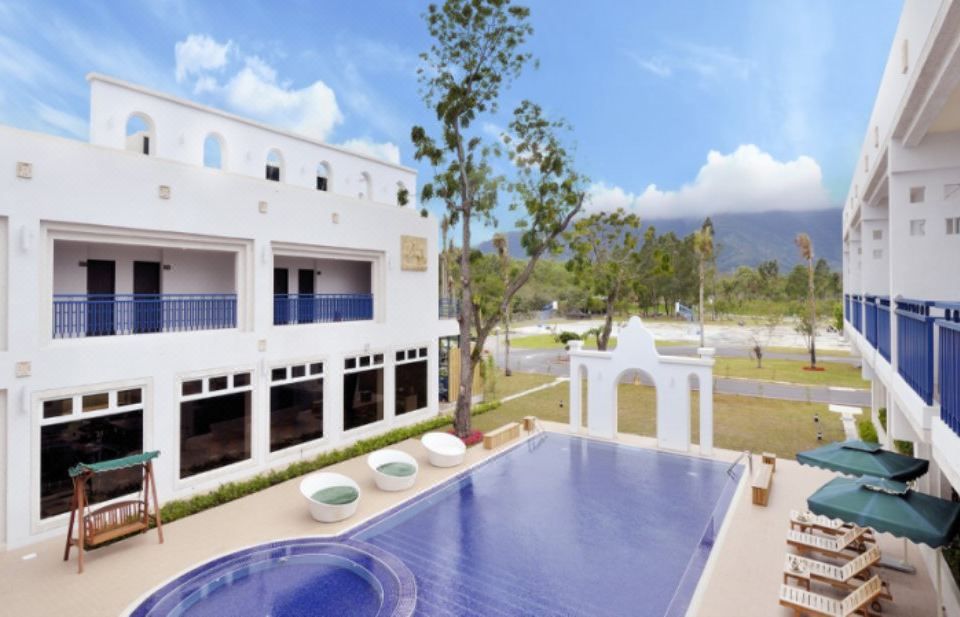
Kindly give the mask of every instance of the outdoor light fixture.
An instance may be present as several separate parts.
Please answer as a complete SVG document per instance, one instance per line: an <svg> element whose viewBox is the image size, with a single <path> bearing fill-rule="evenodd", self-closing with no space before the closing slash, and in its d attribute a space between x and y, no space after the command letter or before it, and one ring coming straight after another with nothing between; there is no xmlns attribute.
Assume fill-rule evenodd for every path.
<svg viewBox="0 0 960 617"><path fill-rule="evenodd" d="M564 407L564 403L563 399L560 399L559 403L559 407L562 408Z"/></svg>
<svg viewBox="0 0 960 617"><path fill-rule="evenodd" d="M813 419L814 423L817 424L819 423L820 419L819 414L817 413L815 413Z"/></svg>
<svg viewBox="0 0 960 617"><path fill-rule="evenodd" d="M817 435L817 440L818 442L823 440L823 435L822 430L819 430L818 428Z"/></svg>

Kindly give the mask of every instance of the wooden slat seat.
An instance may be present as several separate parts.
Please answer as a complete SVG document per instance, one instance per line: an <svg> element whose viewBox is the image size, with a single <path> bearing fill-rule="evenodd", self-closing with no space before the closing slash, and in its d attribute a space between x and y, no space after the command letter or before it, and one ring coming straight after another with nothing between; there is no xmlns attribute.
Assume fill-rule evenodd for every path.
<svg viewBox="0 0 960 617"><path fill-rule="evenodd" d="M879 576L875 576L864 584L855 589L843 599L839 600L814 592L787 584L781 585L779 605L793 609L795 616L806 614L824 617L847 617L861 611L864 615L870 616L869 605L880 595L882 588L882 583Z"/></svg>
<svg viewBox="0 0 960 617"><path fill-rule="evenodd" d="M511 422L485 434L484 437L484 449L493 449L502 445L512 440L520 438L520 424L517 422Z"/></svg>
<svg viewBox="0 0 960 617"><path fill-rule="evenodd" d="M766 506L768 502L773 473L773 466L766 463L762 463L752 479L752 504Z"/></svg>
<svg viewBox="0 0 960 617"><path fill-rule="evenodd" d="M859 551L863 544L863 537L866 529L854 526L841 535L835 536L825 536L801 532L792 529L787 531L787 543L795 548L802 554L817 552L833 557L849 559L850 555L844 551Z"/></svg>

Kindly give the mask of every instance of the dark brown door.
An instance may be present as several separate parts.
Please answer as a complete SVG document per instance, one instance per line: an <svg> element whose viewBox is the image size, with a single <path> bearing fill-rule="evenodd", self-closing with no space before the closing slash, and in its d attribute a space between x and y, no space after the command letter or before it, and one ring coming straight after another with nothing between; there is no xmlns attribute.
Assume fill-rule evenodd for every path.
<svg viewBox="0 0 960 617"><path fill-rule="evenodd" d="M316 314L314 292L315 294L315 272L311 269L299 269L298 274L298 323L312 323Z"/></svg>
<svg viewBox="0 0 960 617"><path fill-rule="evenodd" d="M153 332L159 332L163 330L162 313L161 282L161 264L157 262L147 262L135 261L134 266L134 279L133 283L134 299L134 332L138 333Z"/></svg>
<svg viewBox="0 0 960 617"><path fill-rule="evenodd" d="M290 308L291 302L289 295L289 274L287 268L274 268L274 325L281 325L289 323Z"/></svg>
<svg viewBox="0 0 960 617"><path fill-rule="evenodd" d="M115 307L116 303L115 294L115 262L111 260L87 260L87 292L88 296L86 332L87 336L115 335Z"/></svg>

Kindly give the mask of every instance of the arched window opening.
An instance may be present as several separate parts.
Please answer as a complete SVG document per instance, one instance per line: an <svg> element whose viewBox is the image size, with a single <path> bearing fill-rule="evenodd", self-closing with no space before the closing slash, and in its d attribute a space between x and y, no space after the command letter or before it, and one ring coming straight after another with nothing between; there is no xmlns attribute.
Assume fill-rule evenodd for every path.
<svg viewBox="0 0 960 617"><path fill-rule="evenodd" d="M126 149L130 151L137 152L145 155L149 155L155 153L155 137L153 121L147 116L137 111L129 117L126 126Z"/></svg>
<svg viewBox="0 0 960 617"><path fill-rule="evenodd" d="M372 182L370 174L364 171L360 176L360 189L358 193L358 198L372 200Z"/></svg>
<svg viewBox="0 0 960 617"><path fill-rule="evenodd" d="M316 188L320 191L328 191L330 184L330 166L324 162L318 165L316 173Z"/></svg>
<svg viewBox="0 0 960 617"><path fill-rule="evenodd" d="M215 169L224 169L224 147L222 138L214 134L210 134L205 138L203 146L203 166Z"/></svg>
<svg viewBox="0 0 960 617"><path fill-rule="evenodd" d="M281 154L276 150L269 150L266 161L265 176L267 180L279 182L282 177L282 173L283 163Z"/></svg>

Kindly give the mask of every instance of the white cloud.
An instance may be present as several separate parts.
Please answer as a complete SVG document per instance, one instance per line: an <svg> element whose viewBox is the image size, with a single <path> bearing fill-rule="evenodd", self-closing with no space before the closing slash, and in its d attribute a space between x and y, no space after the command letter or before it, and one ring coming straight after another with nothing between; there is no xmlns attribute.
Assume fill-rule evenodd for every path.
<svg viewBox="0 0 960 617"><path fill-rule="evenodd" d="M232 40L225 43L219 43L209 36L202 34L191 34L185 40L177 42L174 49L176 64L175 74L178 83L192 75L199 75L204 72L223 68L228 63L228 56L233 47Z"/></svg>
<svg viewBox="0 0 960 617"><path fill-rule="evenodd" d="M823 185L820 165L809 156L800 156L791 161L781 162L752 144L740 146L729 155L710 150L705 164L701 167L693 181L676 190L662 190L652 183L640 194L631 193L619 187L600 182L591 185L589 209L594 210L610 210L622 207L649 218L700 217L725 212L757 212L773 210L811 210L825 208L831 205L827 191Z"/></svg>
<svg viewBox="0 0 960 617"><path fill-rule="evenodd" d="M54 108L38 101L35 105L35 112L40 119L46 124L52 127L75 137L83 139L87 138L87 121L70 113Z"/></svg>
<svg viewBox="0 0 960 617"><path fill-rule="evenodd" d="M371 141L367 139L351 139L339 145L345 148L365 155L383 160L390 163L400 164L400 154L398 146L391 142L380 143Z"/></svg>
<svg viewBox="0 0 960 617"><path fill-rule="evenodd" d="M663 78L682 73L693 73L705 80L715 80L731 78L739 80L748 79L755 65L749 60L741 57L726 49L690 43L674 43L670 52L659 52L651 56L642 55L633 51L624 52L639 68L656 76Z"/></svg>
<svg viewBox="0 0 960 617"><path fill-rule="evenodd" d="M277 82L277 72L260 58L251 57L246 59L245 66L226 83L225 92L228 103L240 112L257 117L271 124L287 128L314 138L325 139L343 119L334 91L323 82L319 80L301 89L292 88L288 83Z"/></svg>

